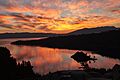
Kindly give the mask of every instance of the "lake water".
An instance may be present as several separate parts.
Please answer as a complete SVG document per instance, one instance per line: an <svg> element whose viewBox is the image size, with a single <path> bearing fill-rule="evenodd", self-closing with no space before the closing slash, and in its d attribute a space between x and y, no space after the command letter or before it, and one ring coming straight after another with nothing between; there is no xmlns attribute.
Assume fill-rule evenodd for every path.
<svg viewBox="0 0 120 80"><path fill-rule="evenodd" d="M38 73L44 75L42 74L46 74L50 72L54 72L62 70L78 70L81 65L82 64L78 63L73 59L71 57L74 53L78 51L78 50L59 49L55 48L38 47L28 46L20 46L12 45L9 43L17 40L27 40L38 39L36 38L30 38L32 39L28 38L30 39L0 39L0 46L3 46L8 48L11 52L12 56L16 58L18 62L23 61L21 60L31 61L31 62L34 67L34 71ZM93 53L89 51L83 51L89 55L95 56L98 60L97 60L94 62L88 63L90 67L95 68L104 68L108 69L113 67L116 64L120 64L120 60L111 58L105 57L102 56L97 54L98 53Z"/></svg>

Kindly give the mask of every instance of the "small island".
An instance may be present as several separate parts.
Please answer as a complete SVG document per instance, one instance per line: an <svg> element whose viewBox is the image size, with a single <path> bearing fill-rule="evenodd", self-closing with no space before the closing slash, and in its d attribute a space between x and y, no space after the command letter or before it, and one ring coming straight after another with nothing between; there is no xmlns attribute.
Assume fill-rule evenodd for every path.
<svg viewBox="0 0 120 80"><path fill-rule="evenodd" d="M4 47L0 47L0 68L1 66L0 71L1 71L0 73L1 77L0 78L4 80L119 80L120 78L120 66L119 64L113 65L115 66L111 69L98 69L92 68L81 70L70 70L58 71L53 73L49 72L48 74L42 76L39 74L34 72L32 69L34 66L31 65L30 61L22 61L22 63L17 63L15 58L11 55L9 50L8 49Z"/></svg>
<svg viewBox="0 0 120 80"><path fill-rule="evenodd" d="M93 60L93 61L98 59L95 58L95 55L94 58L93 58L82 52L78 52L80 51L77 52L73 55L70 57L72 58L78 62L85 62Z"/></svg>

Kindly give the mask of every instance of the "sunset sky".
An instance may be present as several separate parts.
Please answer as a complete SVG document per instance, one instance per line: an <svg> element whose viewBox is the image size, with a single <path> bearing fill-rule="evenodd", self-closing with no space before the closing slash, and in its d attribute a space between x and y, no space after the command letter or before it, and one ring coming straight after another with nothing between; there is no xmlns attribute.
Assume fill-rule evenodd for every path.
<svg viewBox="0 0 120 80"><path fill-rule="evenodd" d="M97 27L102 26L113 26L120 27L120 0L0 0L0 33L4 33L23 32L35 32L54 33L66 33L80 29L85 28Z"/></svg>

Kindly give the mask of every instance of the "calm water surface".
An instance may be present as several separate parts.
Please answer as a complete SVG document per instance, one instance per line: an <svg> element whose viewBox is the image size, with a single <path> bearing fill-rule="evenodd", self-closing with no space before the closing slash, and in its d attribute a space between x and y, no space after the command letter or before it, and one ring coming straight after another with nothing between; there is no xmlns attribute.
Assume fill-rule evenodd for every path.
<svg viewBox="0 0 120 80"><path fill-rule="evenodd" d="M71 58L71 54L72 55L77 51L79 50L72 50L52 48L40 47L24 46L18 46L9 44L10 42L18 40L31 40L34 38L30 39L30 38L28 39L0 39L0 46L4 46L8 48L11 52L12 56L16 58L18 62L23 61L21 60L31 61L31 62L34 67L34 71L39 73L42 74L47 74L49 72L54 72L62 70L73 70L80 69L78 68L82 65L81 64L76 62L76 61ZM93 53L89 51L83 51L85 52L89 55L95 56L98 60L95 61L97 62L88 63L90 67L97 68L104 68L108 69L113 67L115 63L116 64L120 64L120 60L111 58L105 57L102 56L97 54L98 53Z"/></svg>

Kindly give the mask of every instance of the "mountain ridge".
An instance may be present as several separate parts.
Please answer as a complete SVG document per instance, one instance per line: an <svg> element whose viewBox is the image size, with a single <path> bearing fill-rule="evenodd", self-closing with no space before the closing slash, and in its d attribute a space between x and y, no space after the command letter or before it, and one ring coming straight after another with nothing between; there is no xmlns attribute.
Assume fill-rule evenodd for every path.
<svg viewBox="0 0 120 80"><path fill-rule="evenodd" d="M117 28L113 26L101 26L103 27L90 28L86 28L78 30L72 32L67 34L63 34L49 33L31 33L27 32L19 33L4 33L0 34L0 39L14 38L34 38L47 37L51 37L64 36L75 35L88 34L97 33L109 31L114 30L119 30L120 28Z"/></svg>
<svg viewBox="0 0 120 80"><path fill-rule="evenodd" d="M119 30L105 31L107 32L97 33L87 34L77 35L61 36L55 37L51 37L40 40L31 40L21 41L21 40L13 42L10 44L19 45L34 46L39 46L53 48L68 49L76 50L80 50L95 51L104 56L108 56L112 58L116 58L120 59L120 36L119 38L120 34L120 28Z"/></svg>
<svg viewBox="0 0 120 80"><path fill-rule="evenodd" d="M115 26L100 26L102 27L90 28L85 28L71 32L66 35L75 35L86 34L97 33L109 31L113 30L117 30L120 29L115 27Z"/></svg>
<svg viewBox="0 0 120 80"><path fill-rule="evenodd" d="M36 38L45 37L49 37L62 36L60 34L46 33L31 33L26 32L22 33L6 33L0 34L0 39L14 38Z"/></svg>

